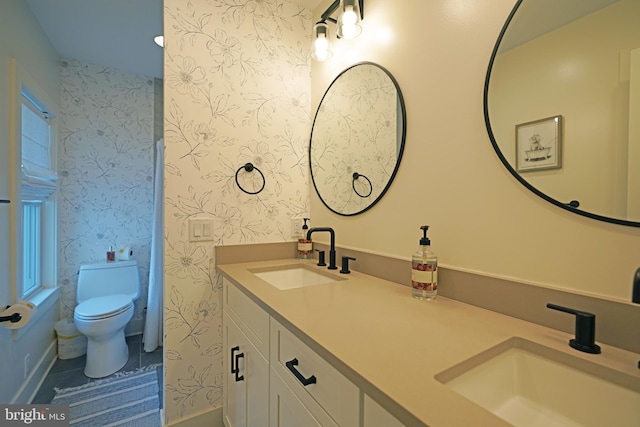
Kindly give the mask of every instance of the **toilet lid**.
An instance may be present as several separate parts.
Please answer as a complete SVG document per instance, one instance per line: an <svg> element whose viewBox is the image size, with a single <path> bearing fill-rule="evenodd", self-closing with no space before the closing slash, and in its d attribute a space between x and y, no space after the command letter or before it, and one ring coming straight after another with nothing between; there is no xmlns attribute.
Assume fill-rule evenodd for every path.
<svg viewBox="0 0 640 427"><path fill-rule="evenodd" d="M132 304L131 298L128 295L120 294L115 295L91 298L79 304L75 309L75 315L84 318L99 318L113 316L127 310Z"/></svg>

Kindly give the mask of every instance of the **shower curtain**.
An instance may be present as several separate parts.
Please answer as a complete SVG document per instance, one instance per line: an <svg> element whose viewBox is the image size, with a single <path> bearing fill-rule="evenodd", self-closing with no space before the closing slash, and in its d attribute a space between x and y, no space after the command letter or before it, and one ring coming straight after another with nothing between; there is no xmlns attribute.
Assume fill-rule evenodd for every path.
<svg viewBox="0 0 640 427"><path fill-rule="evenodd" d="M152 235L150 255L149 282L147 308L143 339L145 352L151 352L162 345L163 337L163 258L164 227L163 190L163 183L164 153L163 138L156 142L156 159L155 166L152 229Z"/></svg>

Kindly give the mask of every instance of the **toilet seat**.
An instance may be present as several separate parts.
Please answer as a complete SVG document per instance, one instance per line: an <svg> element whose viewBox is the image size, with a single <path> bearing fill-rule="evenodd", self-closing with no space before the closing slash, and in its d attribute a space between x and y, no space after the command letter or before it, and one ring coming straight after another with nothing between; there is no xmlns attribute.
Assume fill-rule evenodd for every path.
<svg viewBox="0 0 640 427"><path fill-rule="evenodd" d="M112 317L127 311L134 303L129 295L119 294L115 295L91 298L81 303L75 308L74 315L76 318L86 320L97 320Z"/></svg>

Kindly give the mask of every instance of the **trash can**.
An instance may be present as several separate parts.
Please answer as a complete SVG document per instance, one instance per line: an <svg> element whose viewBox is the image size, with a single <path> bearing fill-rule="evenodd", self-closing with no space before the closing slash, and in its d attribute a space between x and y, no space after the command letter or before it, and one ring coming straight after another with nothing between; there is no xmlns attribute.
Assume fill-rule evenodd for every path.
<svg viewBox="0 0 640 427"><path fill-rule="evenodd" d="M69 359L79 357L86 354L87 348L87 337L80 333L76 327L73 319L63 319L55 323L55 328L58 338L58 355L59 359Z"/></svg>

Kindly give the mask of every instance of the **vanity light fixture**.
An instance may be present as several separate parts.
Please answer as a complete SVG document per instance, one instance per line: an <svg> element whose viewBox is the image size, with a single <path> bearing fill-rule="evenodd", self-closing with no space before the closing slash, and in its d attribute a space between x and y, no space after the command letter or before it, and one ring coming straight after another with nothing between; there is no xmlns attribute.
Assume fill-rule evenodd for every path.
<svg viewBox="0 0 640 427"><path fill-rule="evenodd" d="M339 12L337 26L337 34L338 38L351 39L356 37L361 33L362 29L360 24L362 16L361 13L360 2L364 0L340 0L339 7Z"/></svg>
<svg viewBox="0 0 640 427"><path fill-rule="evenodd" d="M158 35L154 37L154 41L158 46L163 47L164 39L163 35Z"/></svg>
<svg viewBox="0 0 640 427"><path fill-rule="evenodd" d="M356 37L361 33L362 29L360 24L363 17L364 0L336 0L322 13L320 21L314 25L312 39L312 58L318 61L323 61L329 59L332 55L329 38L329 31L327 21L337 24L336 38L352 39ZM337 19L331 17L336 11L338 12Z"/></svg>
<svg viewBox="0 0 640 427"><path fill-rule="evenodd" d="M330 50L329 33L328 24L324 21L320 21L314 25L313 32L312 58L318 61L324 61L330 59L332 56L332 51Z"/></svg>

